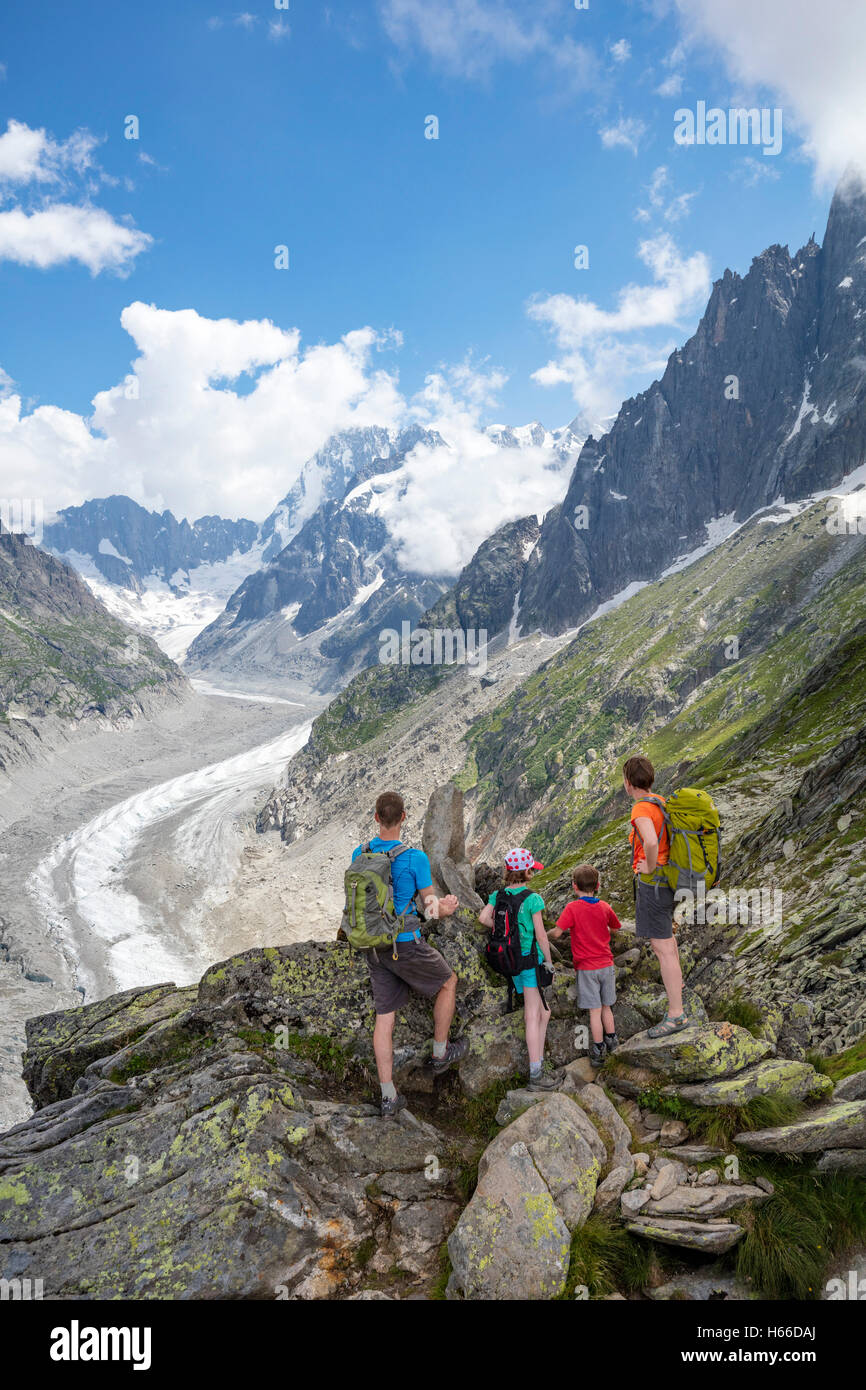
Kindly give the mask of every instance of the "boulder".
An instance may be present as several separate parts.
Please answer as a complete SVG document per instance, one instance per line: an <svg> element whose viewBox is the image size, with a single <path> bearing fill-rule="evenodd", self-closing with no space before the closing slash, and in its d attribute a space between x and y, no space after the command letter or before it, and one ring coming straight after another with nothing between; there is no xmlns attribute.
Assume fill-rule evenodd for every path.
<svg viewBox="0 0 866 1390"><path fill-rule="evenodd" d="M612 1169L606 1178L597 1187L594 1200L594 1209L604 1212L613 1210L619 1201L627 1184L631 1179L631 1172L627 1166L620 1166Z"/></svg>
<svg viewBox="0 0 866 1390"><path fill-rule="evenodd" d="M548 1300L561 1294L565 1287L570 1255L570 1233L524 1142L514 1142L486 1168L469 1203L447 1241L452 1270L447 1289L448 1297L478 1300Z"/></svg>
<svg viewBox="0 0 866 1390"><path fill-rule="evenodd" d="M440 877L447 892L457 897L461 907L476 913L480 912L485 904L474 888L474 875L471 864L467 861L456 863L446 855L440 862L439 871Z"/></svg>
<svg viewBox="0 0 866 1390"><path fill-rule="evenodd" d="M724 1150L709 1145L693 1144L677 1145L672 1151L662 1150L671 1158L688 1163L697 1163L711 1160L723 1156Z"/></svg>
<svg viewBox="0 0 866 1390"><path fill-rule="evenodd" d="M790 1124L768 1129L740 1133L734 1136L734 1142L742 1147L755 1152L784 1153L808 1153L837 1149L866 1149L866 1100L852 1101L832 1102L816 1109L801 1119Z"/></svg>
<svg viewBox="0 0 866 1390"><path fill-rule="evenodd" d="M732 1076L700 1083L666 1086L662 1094L675 1096L700 1106L712 1107L726 1105L741 1106L757 1096L778 1096L792 1100L802 1100L812 1096L824 1096L832 1091L832 1082L807 1063L783 1058L767 1058Z"/></svg>
<svg viewBox="0 0 866 1390"><path fill-rule="evenodd" d="M636 1188L621 1193L621 1208L624 1215L634 1215L647 1205L650 1200L650 1194L646 1189Z"/></svg>
<svg viewBox="0 0 866 1390"><path fill-rule="evenodd" d="M855 1100L866 1099L866 1069L847 1076L836 1083L833 1093L834 1100Z"/></svg>
<svg viewBox="0 0 866 1390"><path fill-rule="evenodd" d="M744 1228L732 1222L702 1222L658 1217L645 1219L642 1213L626 1222L626 1229L632 1234L661 1243L711 1254L723 1254L732 1248L745 1234Z"/></svg>
<svg viewBox="0 0 866 1390"><path fill-rule="evenodd" d="M720 1184L709 1186L676 1185L660 1199L655 1199L655 1185L650 1195L652 1201L644 1208L643 1215L650 1217L680 1217L707 1220L723 1216L733 1209L747 1205L756 1206L768 1201L768 1194L759 1187L745 1184L734 1186Z"/></svg>
<svg viewBox="0 0 866 1390"><path fill-rule="evenodd" d="M659 1137L662 1144L674 1147L683 1143L689 1137L689 1128L684 1122L677 1120L666 1120L662 1125L659 1132Z"/></svg>
<svg viewBox="0 0 866 1390"><path fill-rule="evenodd" d="M765 1057L770 1049L770 1044L756 1039L745 1028L725 1022L705 1025L691 1025L669 1037L652 1038L646 1033L635 1036L621 1045L617 1053L623 1060L671 1077L675 1081L700 1081L731 1076Z"/></svg>
<svg viewBox="0 0 866 1390"><path fill-rule="evenodd" d="M429 800L422 830L422 847L430 861L434 888L440 896L449 892L442 870L443 860L447 859L454 865L463 866L467 864L465 842L463 794L452 781L434 789ZM470 865L466 871L467 880L472 872ZM474 873L470 885L474 894Z"/></svg>
<svg viewBox="0 0 866 1390"><path fill-rule="evenodd" d="M630 1153L631 1134L626 1124L599 1084L584 1086L574 1097L578 1106L587 1113L604 1132L602 1136L606 1141L608 1156L613 1167L623 1166L629 1168L631 1176L634 1169L634 1161Z"/></svg>
<svg viewBox="0 0 866 1390"><path fill-rule="evenodd" d="M548 1094L541 1103L529 1109L493 1139L479 1161L479 1178L518 1142L525 1145L561 1216L570 1232L582 1225L591 1211L601 1167L599 1160L579 1131L578 1108L569 1097L555 1092Z"/></svg>
<svg viewBox="0 0 866 1390"><path fill-rule="evenodd" d="M527 1087L508 1091L498 1107L495 1118L496 1123L501 1126L509 1125L531 1106L540 1103L548 1097L549 1093L540 1091L530 1091Z"/></svg>
<svg viewBox="0 0 866 1390"><path fill-rule="evenodd" d="M658 1202L666 1197L684 1181L686 1174L684 1166L676 1162L668 1162L660 1167L650 1189L650 1197L653 1202Z"/></svg>
<svg viewBox="0 0 866 1390"><path fill-rule="evenodd" d="M816 1165L816 1172L849 1172L862 1173L866 1172L866 1148L847 1148L843 1149L829 1149L822 1154Z"/></svg>
<svg viewBox="0 0 866 1390"><path fill-rule="evenodd" d="M460 1206L451 1201L428 1197L412 1203L402 1203L392 1218L387 1240L380 1252L384 1257L381 1268L386 1273L395 1266L412 1274L422 1275L428 1272L449 1232L453 1229L460 1213Z"/></svg>

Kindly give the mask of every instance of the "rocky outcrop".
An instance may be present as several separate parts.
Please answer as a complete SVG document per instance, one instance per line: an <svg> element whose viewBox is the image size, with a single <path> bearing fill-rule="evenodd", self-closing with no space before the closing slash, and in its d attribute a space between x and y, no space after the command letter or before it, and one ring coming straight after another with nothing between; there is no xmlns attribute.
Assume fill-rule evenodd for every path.
<svg viewBox="0 0 866 1390"><path fill-rule="evenodd" d="M732 1076L713 1081L663 1087L663 1094L675 1096L701 1106L742 1105L759 1096L779 1096L791 1100L799 1100L828 1094L834 1090L831 1080L817 1071L809 1064L781 1058L768 1058Z"/></svg>
<svg viewBox="0 0 866 1390"><path fill-rule="evenodd" d="M866 1100L848 1101L835 1101L820 1107L794 1123L773 1128L737 1134L734 1141L742 1147L755 1152L804 1154L838 1150L866 1150Z"/></svg>
<svg viewBox="0 0 866 1390"><path fill-rule="evenodd" d="M711 1025L690 1025L678 1033L655 1039L646 1034L640 1034L622 1044L618 1051L619 1058L676 1080L691 1082L730 1077L766 1056L770 1049L770 1044L756 1039L744 1028L725 1022Z"/></svg>
<svg viewBox="0 0 866 1390"><path fill-rule="evenodd" d="M0 532L0 771L9 766L28 742L44 741L54 724L69 728L88 720L128 720L155 712L168 702L184 700L190 691L183 673L150 638L132 630L110 613L72 568L15 534Z"/></svg>

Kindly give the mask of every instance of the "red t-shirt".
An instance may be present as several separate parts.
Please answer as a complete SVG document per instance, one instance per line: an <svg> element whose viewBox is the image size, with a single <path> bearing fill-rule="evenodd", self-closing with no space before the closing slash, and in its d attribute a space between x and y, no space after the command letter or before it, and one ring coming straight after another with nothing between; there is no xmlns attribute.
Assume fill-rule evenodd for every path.
<svg viewBox="0 0 866 1390"><path fill-rule="evenodd" d="M591 897L582 897L568 903L557 921L558 928L569 932L574 965L576 970L591 970L604 968L613 964L613 956L610 946L610 932L621 930L621 925L614 911L606 901Z"/></svg>

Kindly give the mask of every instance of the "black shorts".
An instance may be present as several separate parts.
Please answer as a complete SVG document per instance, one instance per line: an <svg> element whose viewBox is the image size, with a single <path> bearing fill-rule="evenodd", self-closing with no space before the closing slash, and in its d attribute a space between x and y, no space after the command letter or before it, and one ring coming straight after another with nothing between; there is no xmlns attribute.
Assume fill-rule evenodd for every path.
<svg viewBox="0 0 866 1390"><path fill-rule="evenodd" d="M455 972L439 952L425 942L413 940L396 944L398 960L393 959L391 945L367 951L367 963L372 986L375 1013L390 1014L404 1006L409 996L410 989L428 997L434 997Z"/></svg>
<svg viewBox="0 0 866 1390"><path fill-rule="evenodd" d="M675 904L675 891L666 884L656 885L647 884L638 878L635 907L635 933L637 937L645 939L670 939L673 935L673 916Z"/></svg>

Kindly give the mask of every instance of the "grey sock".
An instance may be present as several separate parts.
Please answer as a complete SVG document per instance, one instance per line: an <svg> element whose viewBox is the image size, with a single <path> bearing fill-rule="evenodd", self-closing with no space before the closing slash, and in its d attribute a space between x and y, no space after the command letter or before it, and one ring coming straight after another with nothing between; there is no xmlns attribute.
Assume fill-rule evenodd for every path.
<svg viewBox="0 0 866 1390"><path fill-rule="evenodd" d="M539 1061L537 1062L530 1062L530 1077L535 1078L541 1075L543 1068L543 1061Z"/></svg>
<svg viewBox="0 0 866 1390"><path fill-rule="evenodd" d="M381 1091L383 1099L395 1099L397 1094L395 1084L392 1082L381 1084Z"/></svg>

